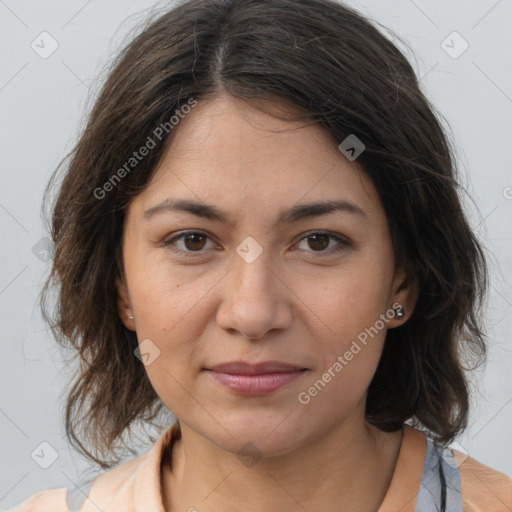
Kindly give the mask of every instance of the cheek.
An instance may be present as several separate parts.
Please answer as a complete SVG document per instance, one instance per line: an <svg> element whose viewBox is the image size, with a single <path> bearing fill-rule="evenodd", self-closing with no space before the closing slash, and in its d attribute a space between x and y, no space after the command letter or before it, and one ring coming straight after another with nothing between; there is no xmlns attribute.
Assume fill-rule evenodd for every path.
<svg viewBox="0 0 512 512"><path fill-rule="evenodd" d="M317 375L312 375L311 379L299 392L297 399L302 408L302 412L309 418L324 418L326 423L335 424L345 421L364 399L369 385L374 375L375 356L361 352L339 370L341 366L336 366L335 359Z"/></svg>
<svg viewBox="0 0 512 512"><path fill-rule="evenodd" d="M323 320L328 329L323 328L321 332L328 332L328 335L315 337L316 351L320 364L301 390L303 399L300 403L308 403L307 407L311 406L310 413L322 416L331 415L338 420L343 420L363 398L377 368L381 355L388 325L379 317L383 311L379 309L379 301L372 295L360 290L347 295L339 293L337 301L333 300L334 294L325 306L331 308L327 313L324 308Z"/></svg>
<svg viewBox="0 0 512 512"><path fill-rule="evenodd" d="M166 252L164 248L159 248L138 257L132 269L132 281L131 286L134 309L139 312L140 322L137 327L147 327L156 332L163 333L169 332L189 314L194 315L194 310L204 297L206 293L216 282L213 278L199 275L195 267L180 266L171 264L170 259L166 257Z"/></svg>
<svg viewBox="0 0 512 512"><path fill-rule="evenodd" d="M190 403L190 394L196 395L194 388L197 355L196 350L196 344L204 327L199 317L201 313L199 299L195 295L184 297L181 285L160 282L152 286L146 286L146 292L140 295L138 304L137 337L142 352L142 344L150 340L149 345L158 355L151 364L145 366L145 370L155 391L169 410L178 415L186 415L186 411L180 410L180 404Z"/></svg>
<svg viewBox="0 0 512 512"><path fill-rule="evenodd" d="M389 292L389 277L381 266L376 261L366 261L362 259L357 264L341 269L334 270L330 276L323 276L320 286L315 286L321 281L309 279L298 281L293 289L311 311L310 316L320 319L319 327L327 337L333 336L344 340L355 337L363 330L373 325L388 308L387 300Z"/></svg>
<svg viewBox="0 0 512 512"><path fill-rule="evenodd" d="M192 369L197 368L200 363L196 341L201 339L205 326L213 312L205 309L209 306L208 292L218 280L207 275L193 278L187 275L187 269L179 271L164 261L140 265L140 273L134 272L131 284L133 305L136 317L137 337L140 344L149 339L156 347L155 351L160 354L153 364L146 366L146 370L158 394L162 386L167 390L177 387L177 381L184 384L192 380Z"/></svg>
<svg viewBox="0 0 512 512"><path fill-rule="evenodd" d="M381 262L376 256L355 258L354 264L333 272L331 279L322 280L322 285L309 290L306 295L305 282L300 282L305 288L297 292L308 298L304 300L308 310L307 314L315 336L315 342L322 365L311 379L314 382L320 378L329 389L324 398L333 393L332 398L344 396L349 402L356 401L360 398L369 384L377 368L386 334L388 319L385 315L388 309L387 299L389 290L388 262Z"/></svg>
<svg viewBox="0 0 512 512"><path fill-rule="evenodd" d="M158 280L153 276L152 280L148 280L145 284L141 284L140 292L134 300L134 306L137 316L137 335L140 341L146 338L152 339L169 362L181 359L186 352L191 350L194 340L198 339L202 324L200 319L202 298L204 302L204 293L169 278ZM170 353L174 355L174 359L169 358Z"/></svg>

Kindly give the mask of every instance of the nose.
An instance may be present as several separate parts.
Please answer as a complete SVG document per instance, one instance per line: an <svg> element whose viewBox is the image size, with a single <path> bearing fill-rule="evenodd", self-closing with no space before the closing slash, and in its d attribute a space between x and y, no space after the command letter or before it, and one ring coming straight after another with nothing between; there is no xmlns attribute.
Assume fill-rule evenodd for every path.
<svg viewBox="0 0 512 512"><path fill-rule="evenodd" d="M261 339L271 331L276 330L283 330L289 328L293 315L292 306L293 294L279 273L278 265L273 265L267 256L268 252L264 251L255 260L249 263L237 254L234 257L234 263L231 269L222 281L222 302L217 311L217 322L220 327L231 333L239 333L244 337L252 340Z"/></svg>

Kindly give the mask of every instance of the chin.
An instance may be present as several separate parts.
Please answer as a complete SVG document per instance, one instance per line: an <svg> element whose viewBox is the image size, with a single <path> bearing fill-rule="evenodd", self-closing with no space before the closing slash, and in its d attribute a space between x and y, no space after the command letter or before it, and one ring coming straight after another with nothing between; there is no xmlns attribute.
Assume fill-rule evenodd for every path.
<svg viewBox="0 0 512 512"><path fill-rule="evenodd" d="M212 414L224 428L217 426L211 434L206 436L214 443L224 450L237 454L242 457L251 457L255 459L263 457L273 457L283 455L292 451L300 446L309 435L297 427L298 423L289 412L274 414L265 414L253 409L251 413L243 414L237 414L233 413L223 418L219 415Z"/></svg>

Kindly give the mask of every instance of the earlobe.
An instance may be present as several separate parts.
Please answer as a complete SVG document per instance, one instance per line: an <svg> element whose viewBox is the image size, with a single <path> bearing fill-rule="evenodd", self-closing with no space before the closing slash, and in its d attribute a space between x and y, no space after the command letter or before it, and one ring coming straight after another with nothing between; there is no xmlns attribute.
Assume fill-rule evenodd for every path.
<svg viewBox="0 0 512 512"><path fill-rule="evenodd" d="M134 326L134 322L133 315L127 290L126 285L121 277L117 276L115 280L115 284L117 291L117 307L119 316L125 327L131 330L135 330Z"/></svg>
<svg viewBox="0 0 512 512"><path fill-rule="evenodd" d="M414 310L419 294L419 284L416 277L412 277L402 268L397 274L394 281L393 293L392 293L389 307L393 309L394 313L394 317L388 322L388 328L393 328L404 324L411 316Z"/></svg>

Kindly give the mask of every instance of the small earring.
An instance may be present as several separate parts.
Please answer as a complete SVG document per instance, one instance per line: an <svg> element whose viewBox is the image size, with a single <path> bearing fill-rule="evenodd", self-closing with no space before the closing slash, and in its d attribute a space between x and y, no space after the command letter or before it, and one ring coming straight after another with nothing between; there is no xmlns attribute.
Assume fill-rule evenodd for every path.
<svg viewBox="0 0 512 512"><path fill-rule="evenodd" d="M400 319L404 316L405 312L402 306L400 305L396 306L398 307L393 308L394 310L394 315L396 319Z"/></svg>
<svg viewBox="0 0 512 512"><path fill-rule="evenodd" d="M128 317L131 321L132 320L135 318L132 316L128 315Z"/></svg>

